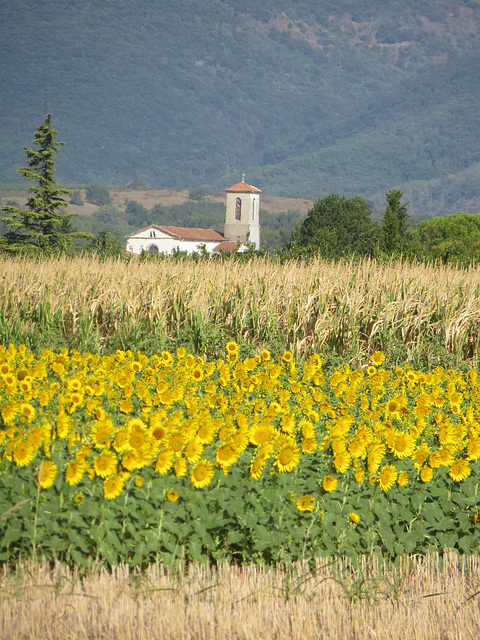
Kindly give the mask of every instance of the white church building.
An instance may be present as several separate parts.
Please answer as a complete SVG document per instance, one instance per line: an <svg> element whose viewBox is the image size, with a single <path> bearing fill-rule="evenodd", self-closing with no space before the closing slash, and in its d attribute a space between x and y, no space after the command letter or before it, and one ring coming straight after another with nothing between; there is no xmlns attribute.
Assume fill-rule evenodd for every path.
<svg viewBox="0 0 480 640"><path fill-rule="evenodd" d="M260 190L246 183L242 175L242 181L226 189L226 216L223 234L211 229L207 229L167 226L152 224L126 236L127 240L126 252L139 255L146 251L152 254L164 253L170 254L176 250L185 251L189 254L205 250L210 253L234 250L238 245L245 250L249 243L254 245L256 249L260 249L260 225L259 221L260 199Z"/></svg>

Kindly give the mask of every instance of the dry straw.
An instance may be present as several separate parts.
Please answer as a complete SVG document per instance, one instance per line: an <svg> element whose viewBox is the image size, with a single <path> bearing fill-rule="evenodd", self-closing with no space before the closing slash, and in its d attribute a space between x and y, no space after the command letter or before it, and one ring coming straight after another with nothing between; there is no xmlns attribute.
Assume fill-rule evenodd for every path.
<svg viewBox="0 0 480 640"><path fill-rule="evenodd" d="M338 640L361 639L390 640L477 639L480 626L480 568L477 557L459 557L452 553L406 559L399 568L388 568L365 560L356 568L320 560L313 574L304 566L265 570L253 567L242 568L227 566L215 570L193 565L183 572L167 572L158 566L143 573L130 572L127 567L119 567L110 574L99 570L82 577L62 566L52 569L39 565L22 566L12 573L5 569L0 581L0 639L57 640L108 640L237 640Z"/></svg>
<svg viewBox="0 0 480 640"><path fill-rule="evenodd" d="M243 340L256 347L275 345L302 354L328 347L341 354L350 348L362 353L384 347L391 339L405 345L407 357L433 341L462 358L476 360L480 335L480 267L462 268L393 262L384 264L369 259L336 263L317 260L306 263L291 262L281 265L267 259L256 259L249 262L207 260L197 263L190 260L149 262L114 260L101 263L93 257L64 258L39 262L17 259L0 258L0 312L5 322L21 328L60 323L65 336L76 337L72 344L82 347L81 337L96 335L99 347L108 346L112 336L127 325L161 336L173 346L188 335L198 351L207 350L207 343L219 338Z"/></svg>

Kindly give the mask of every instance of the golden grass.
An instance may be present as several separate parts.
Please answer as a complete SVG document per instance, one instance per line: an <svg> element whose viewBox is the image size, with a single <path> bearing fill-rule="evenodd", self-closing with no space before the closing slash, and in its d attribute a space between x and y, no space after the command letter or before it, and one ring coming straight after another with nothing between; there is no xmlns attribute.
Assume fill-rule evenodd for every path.
<svg viewBox="0 0 480 640"><path fill-rule="evenodd" d="M459 557L452 553L445 553L442 566L438 555L405 559L401 567L392 569L364 560L358 570L319 560L315 574L310 574L306 566L279 570L225 566L215 570L193 565L182 573L168 572L157 566L139 574L121 566L111 573L97 571L82 577L60 565L51 570L43 565L24 565L12 573L5 568L0 579L0 639L102 640L174 640L346 640L350 639L401 640L451 640L477 638L480 627L480 565L477 557Z"/></svg>
<svg viewBox="0 0 480 640"><path fill-rule="evenodd" d="M357 349L360 355L393 339L404 345L407 358L433 338L459 357L477 359L480 334L480 267L465 269L449 266L437 267L423 264L379 263L369 260L334 263L318 260L307 263L292 262L281 265L267 259L257 259L247 263L214 261L195 263L189 260L150 262L111 260L102 264L92 257L38 261L0 258L0 306L6 320L27 323L40 306L51 314L59 312L71 333L75 332L80 319L88 325L83 331L98 331L101 341L107 342L109 334L127 321L135 324L148 323L151 330L164 333L173 344L180 326L194 330L200 323L208 332L219 326L229 337L241 338L256 346L268 346L267 341L277 339L285 349L294 349L299 353L322 349L325 344L340 353L349 348Z"/></svg>

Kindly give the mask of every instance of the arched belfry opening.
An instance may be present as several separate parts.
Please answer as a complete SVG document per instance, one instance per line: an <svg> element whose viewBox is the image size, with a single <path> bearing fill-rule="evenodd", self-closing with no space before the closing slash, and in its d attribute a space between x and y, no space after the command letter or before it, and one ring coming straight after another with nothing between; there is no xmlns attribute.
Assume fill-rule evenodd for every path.
<svg viewBox="0 0 480 640"><path fill-rule="evenodd" d="M232 241L244 243L248 241L254 244L257 249L260 249L259 200L261 191L257 188L245 182L244 175L242 175L242 181L226 189L227 198L226 201L226 217L224 231L224 235Z"/></svg>
<svg viewBox="0 0 480 640"><path fill-rule="evenodd" d="M235 219L236 221L240 221L241 219L241 205L242 205L240 197L237 197L235 203Z"/></svg>

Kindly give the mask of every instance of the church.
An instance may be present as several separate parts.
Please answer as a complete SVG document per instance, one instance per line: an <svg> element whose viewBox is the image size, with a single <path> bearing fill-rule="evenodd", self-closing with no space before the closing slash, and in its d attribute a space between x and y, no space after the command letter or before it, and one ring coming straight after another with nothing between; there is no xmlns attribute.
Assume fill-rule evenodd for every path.
<svg viewBox="0 0 480 640"><path fill-rule="evenodd" d="M152 224L126 236L127 240L126 252L139 255L145 252L156 254L162 253L169 254L177 250L185 251L189 254L205 250L210 253L221 251L233 251L239 244L241 249L252 243L256 249L260 249L260 225L259 221L260 201L260 190L244 181L244 175L242 181L226 189L226 215L223 234L211 229L165 226Z"/></svg>

